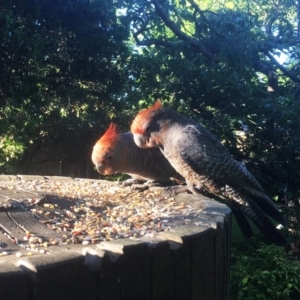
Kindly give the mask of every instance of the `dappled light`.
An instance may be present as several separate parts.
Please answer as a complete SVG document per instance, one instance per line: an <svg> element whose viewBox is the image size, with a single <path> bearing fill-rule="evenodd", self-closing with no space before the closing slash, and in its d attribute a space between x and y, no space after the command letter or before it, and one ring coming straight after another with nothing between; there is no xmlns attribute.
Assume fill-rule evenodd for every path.
<svg viewBox="0 0 300 300"><path fill-rule="evenodd" d="M137 113L151 106L159 98L163 107L168 107L202 125L212 132L228 150L231 156L255 177L264 191L276 205L287 221L287 225L282 231L290 246L291 256L262 240L262 244L247 241L247 247L243 248L234 233L233 260L232 289L233 299L255 299L256 290L248 287L258 281L262 290L269 285L264 283L271 278L264 271L252 277L245 273L255 273L254 267L266 262L260 257L277 256L284 267L276 269L273 276L283 278L282 285L274 284L274 292L265 290L260 299L299 299L299 265L289 268L291 260L299 262L300 250L300 76L300 7L298 2L286 0L269 2L264 0L250 1L230 0L220 1L204 0L91 0L45 0L41 1L23 0L1 0L0 6L0 173L5 174L22 174L118 180L136 174L136 179L164 181L175 176L175 183L182 180L169 165L162 153L163 147L157 136L150 141L149 137L140 138L149 128L140 128L136 140L145 146L161 146L145 159L138 160L140 148L129 154L134 140L129 132L133 120ZM119 130L113 137L119 142L101 139L112 122ZM127 206L129 188L124 184L124 202ZM155 173L144 172L148 167L152 172L155 165ZM161 177L163 168L167 175ZM250 252L259 256L256 260ZM129 141L128 149L123 145ZM274 264L271 258L267 264ZM78 194L85 189L80 187Z"/></svg>

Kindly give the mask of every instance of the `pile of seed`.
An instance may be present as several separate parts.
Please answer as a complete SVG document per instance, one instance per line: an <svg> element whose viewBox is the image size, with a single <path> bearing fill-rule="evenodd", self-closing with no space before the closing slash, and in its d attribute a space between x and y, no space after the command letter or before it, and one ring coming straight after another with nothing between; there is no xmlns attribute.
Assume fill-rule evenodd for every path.
<svg viewBox="0 0 300 300"><path fill-rule="evenodd" d="M60 181L43 180L25 181L0 181L0 189L17 189L41 193L46 196L44 200L36 204L33 198L24 203L28 210L44 224L56 232L61 236L61 240L55 240L56 243L75 243L84 245L122 238L128 238L137 239L143 236L155 237L158 232L186 224L191 222L199 213L196 209L183 203L178 203L174 198L162 194L163 189L155 188L147 188L143 185L125 186L120 182L111 183L104 181L88 181L84 180Z"/></svg>

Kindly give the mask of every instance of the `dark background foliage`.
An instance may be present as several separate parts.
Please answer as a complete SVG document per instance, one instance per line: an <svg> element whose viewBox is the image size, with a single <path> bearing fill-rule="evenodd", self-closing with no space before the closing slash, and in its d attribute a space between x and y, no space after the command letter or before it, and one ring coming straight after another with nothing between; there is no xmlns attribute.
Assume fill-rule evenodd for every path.
<svg viewBox="0 0 300 300"><path fill-rule="evenodd" d="M117 97L126 78L127 71L122 67L129 53L124 41L128 38L128 30L118 23L112 1L61 1L3 1L1 5L0 25L1 29L0 58L1 62L0 83L0 98L1 104L0 117L2 148L1 154L3 171L12 169L17 166L20 171L26 172L26 161L38 149L44 149L47 153L47 159L87 162L93 143L107 125L112 117L123 109ZM18 155L23 165L10 159Z"/></svg>
<svg viewBox="0 0 300 300"><path fill-rule="evenodd" d="M219 137L237 159L245 161L246 165L256 176L273 199L287 202L291 200L297 205L299 196L299 134L300 122L298 116L300 111L299 102L299 11L295 2L287 0L270 3L260 0L252 2L206 2L170 0L166 1L152 0L128 1L98 0L92 1L6 0L1 2L0 23L1 29L0 58L1 62L0 83L0 167L2 172L31 172L38 151L45 151L39 163L53 160L82 165L82 169L91 168L90 156L94 142L104 131L111 120L119 123L123 131L128 130L131 119L138 110L152 104L155 99L161 98L165 104L201 122ZM287 58L285 63L279 63L276 59L284 54ZM95 172L88 172L89 176L97 176Z"/></svg>
<svg viewBox="0 0 300 300"><path fill-rule="evenodd" d="M236 159L245 162L247 168L255 175L269 195L281 205L289 222L288 231L295 234L299 231L300 161L300 80L299 75L300 3L290 0L256 1L234 0L220 1L176 0L1 0L0 8L0 173L12 173L100 177L93 169L90 157L94 143L103 134L111 120L119 124L122 131L129 130L130 123L137 111L150 105L159 97L165 104L200 122L213 132L225 144ZM280 249L265 245L257 245L254 240L245 248L243 242L233 247L231 280L233 299L244 299L268 299L275 294L278 299L298 299L299 267ZM270 276L263 271L256 272L264 263L273 264L273 258L281 265L273 269L272 278L279 276L282 280L269 281ZM300 247L296 240L293 248L299 251Z"/></svg>

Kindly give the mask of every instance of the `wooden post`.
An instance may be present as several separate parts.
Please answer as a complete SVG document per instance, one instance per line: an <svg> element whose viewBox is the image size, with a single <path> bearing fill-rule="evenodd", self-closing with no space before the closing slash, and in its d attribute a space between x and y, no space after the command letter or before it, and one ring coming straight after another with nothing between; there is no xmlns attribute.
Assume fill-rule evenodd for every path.
<svg viewBox="0 0 300 300"><path fill-rule="evenodd" d="M188 205L194 208L197 214L188 224L162 231L155 237L145 236L136 240L127 238L103 242L94 245L84 246L80 244L62 245L50 249L50 254L36 254L31 257L25 254L6 236L0 230L0 245L4 245L13 252L20 251L23 256L19 257L12 255L0 256L0 294L3 299L13 299L36 300L44 299L67 300L82 300L86 299L113 300L227 300L228 289L230 244L230 210L223 204L203 196L196 196L188 194L180 194L175 197L174 201ZM3 208L0 212L0 227L12 236L18 236L20 242L24 233L13 226L20 225L26 219L26 228L31 228L31 231L44 236L56 234L41 223L34 227L35 218L24 216L29 213L20 209L11 209L6 207L8 198L17 197L29 198L27 191L13 194L13 190L1 190L0 198ZM72 178L52 177L46 180L59 180L72 181ZM38 180L18 175L20 180ZM4 181L10 178L3 177Z"/></svg>

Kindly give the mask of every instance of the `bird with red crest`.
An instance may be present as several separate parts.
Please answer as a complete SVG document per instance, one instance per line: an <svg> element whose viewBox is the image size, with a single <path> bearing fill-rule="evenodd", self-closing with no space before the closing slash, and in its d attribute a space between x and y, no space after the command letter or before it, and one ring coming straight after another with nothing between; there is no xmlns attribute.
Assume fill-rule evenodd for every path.
<svg viewBox="0 0 300 300"><path fill-rule="evenodd" d="M189 190L194 194L203 193L211 197L216 198L226 203L232 210L245 237L252 237L252 230L246 217L252 220L262 233L268 237L272 242L283 245L288 244L280 232L269 219L267 215L279 223L285 225L286 221L272 200L267 196L258 182L250 172L239 162L233 158L222 143L210 132L197 122L182 115L171 109L163 107L159 99L154 105L138 113L132 123L131 128L135 143L142 148L147 148L158 147L177 172L185 178Z"/></svg>
<svg viewBox="0 0 300 300"><path fill-rule="evenodd" d="M144 181L166 182L170 182L171 178L182 181L182 177L176 172L158 148L144 149L137 147L133 140L133 136L130 132L120 133L116 124L111 123L106 131L94 145L92 155L92 160L98 172L104 175L111 175L115 173L124 173L130 175L132 178Z"/></svg>

